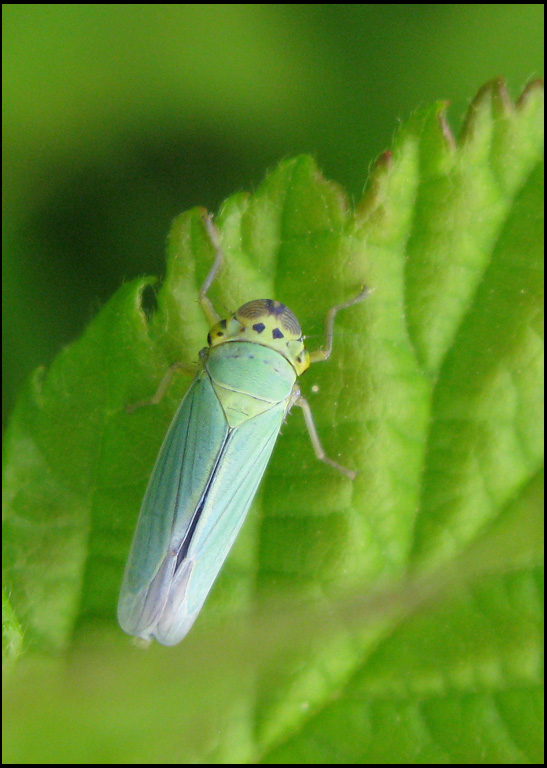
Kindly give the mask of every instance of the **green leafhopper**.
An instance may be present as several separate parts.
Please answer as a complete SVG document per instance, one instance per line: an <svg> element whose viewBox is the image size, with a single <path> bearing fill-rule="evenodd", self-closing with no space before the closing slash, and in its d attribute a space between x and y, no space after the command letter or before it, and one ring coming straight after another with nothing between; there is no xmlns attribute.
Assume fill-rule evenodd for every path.
<svg viewBox="0 0 547 768"><path fill-rule="evenodd" d="M314 362L328 359L332 350L334 319L338 311L364 300L368 292L364 287L356 297L331 309L326 316L326 347L310 354L306 351L300 326L293 312L280 302L269 299L251 300L226 319L219 319L207 294L223 262L218 234L209 216L203 220L217 256L200 292L199 301L211 326L207 347L200 351L200 369L179 407L167 433L148 484L123 579L118 606L118 620L124 632L145 639L156 638L162 645L173 645L181 641L193 625L239 531L262 478L285 416L295 404L302 409L316 457L353 480L355 473L328 458L323 451L308 402L302 396L295 380ZM178 365L170 368L151 402L158 402L165 392Z"/></svg>

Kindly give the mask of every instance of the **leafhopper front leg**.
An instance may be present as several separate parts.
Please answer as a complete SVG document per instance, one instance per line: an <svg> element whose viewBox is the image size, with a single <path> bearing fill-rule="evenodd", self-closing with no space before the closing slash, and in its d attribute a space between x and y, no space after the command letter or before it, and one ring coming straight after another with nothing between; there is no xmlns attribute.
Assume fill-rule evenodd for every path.
<svg viewBox="0 0 547 768"><path fill-rule="evenodd" d="M372 292L364 285L359 294L352 299L333 307L327 312L325 324L325 347L310 353L309 355L310 363L327 360L331 355L333 346L334 328L334 321L337 313L341 310L359 303L365 299Z"/></svg>
<svg viewBox="0 0 547 768"><path fill-rule="evenodd" d="M317 458L353 480L355 479L357 473L343 466L326 456L318 435L310 406L306 399L298 391L295 395L293 403L302 409L306 425L315 454ZM359 303L365 299L371 291L364 285L359 294L354 298L333 307L328 311L325 322L325 347L309 354L310 363L327 360L332 353L334 332L334 321L337 313L341 310Z"/></svg>
<svg viewBox="0 0 547 768"><path fill-rule="evenodd" d="M150 398L126 405L126 412L131 413L143 407L150 405L156 405L160 403L168 390L173 380L174 376L178 373L183 373L194 376L196 372L196 367L190 364L185 364L181 362L175 362L169 366L162 379L155 393Z"/></svg>
<svg viewBox="0 0 547 768"><path fill-rule="evenodd" d="M211 302L207 295L210 287L224 263L224 257L220 245L219 233L212 221L212 214L204 214L202 218L206 231L216 253L215 259L203 284L200 289L198 299L207 320L211 326L215 325L220 319L213 307ZM185 373L193 376L197 370L194 366L180 362L174 362L166 371L155 393L149 398L126 406L126 411L130 413L148 405L157 405L164 397L177 373Z"/></svg>
<svg viewBox="0 0 547 768"><path fill-rule="evenodd" d="M212 303L207 294L213 282L224 263L224 256L220 244L220 238L218 230L212 220L212 214L207 214L202 217L203 222L209 238L216 253L214 261L202 286L199 293L199 302L210 326L217 324L220 318L214 309Z"/></svg>
<svg viewBox="0 0 547 768"><path fill-rule="evenodd" d="M326 456L325 452L321 444L314 421L312 412L308 402L299 392L293 403L302 409L306 425L313 449L317 459L339 471L353 481L356 477L357 473L343 466Z"/></svg>

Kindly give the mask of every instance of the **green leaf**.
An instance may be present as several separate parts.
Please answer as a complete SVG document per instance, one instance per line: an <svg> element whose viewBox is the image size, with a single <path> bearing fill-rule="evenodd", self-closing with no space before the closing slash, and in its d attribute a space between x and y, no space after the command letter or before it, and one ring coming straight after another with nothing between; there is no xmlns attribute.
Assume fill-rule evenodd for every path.
<svg viewBox="0 0 547 768"><path fill-rule="evenodd" d="M228 198L217 218L227 265L211 293L215 306L232 310L252 298L273 297L289 305L302 323L309 350L321 346L327 308L356 294L364 282L373 290L367 302L339 313L332 359L312 367L302 380L327 454L360 472L354 484L315 460L299 413L291 415L279 440L259 496L194 630L178 648L137 652L115 628L116 596L142 496L157 451L189 378L182 375L160 406L126 414L125 405L151 395L170 362L194 362L208 332L196 296L214 257L197 208L176 218L169 238L167 268L154 311L146 312L152 279L125 284L102 309L79 341L64 349L47 372L37 371L20 397L5 439L4 493L5 653L14 659L23 647L65 653L53 662L29 653L7 682L5 759L12 762L541 763L542 569L542 275L543 171L542 88L533 83L512 106L501 83L493 82L476 96L460 139L452 138L442 104L418 110L397 134L391 151L378 159L363 199L353 213L340 188L322 178L310 157L281 161L254 194Z"/></svg>

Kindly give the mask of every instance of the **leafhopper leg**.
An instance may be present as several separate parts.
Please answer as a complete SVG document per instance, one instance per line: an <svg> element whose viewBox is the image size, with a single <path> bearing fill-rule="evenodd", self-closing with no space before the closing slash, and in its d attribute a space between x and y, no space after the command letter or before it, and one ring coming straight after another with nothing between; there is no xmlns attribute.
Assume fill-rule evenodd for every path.
<svg viewBox="0 0 547 768"><path fill-rule="evenodd" d="M199 302L210 326L212 326L219 322L220 318L214 309L212 303L207 294L213 282L224 263L224 256L220 244L220 238L219 233L212 220L212 214L202 216L203 222L209 238L216 253L214 261L202 286L199 293Z"/></svg>
<svg viewBox="0 0 547 768"><path fill-rule="evenodd" d="M331 355L333 346L334 328L334 321L337 313L341 310L359 303L369 296L371 291L364 285L359 294L354 298L333 307L327 313L325 323L325 346L309 354L311 364L312 363L327 360Z"/></svg>
<svg viewBox="0 0 547 768"><path fill-rule="evenodd" d="M343 466L326 456L325 452L321 444L314 421L312 412L308 402L301 394L293 403L302 409L306 425L313 449L317 459L330 466L346 476L353 481L357 473Z"/></svg>
<svg viewBox="0 0 547 768"><path fill-rule="evenodd" d="M173 380L174 376L178 373L183 373L189 375L195 375L197 369L193 365L180 362L175 362L168 367L155 393L150 398L126 405L126 412L131 413L141 408L146 406L159 404L168 390Z"/></svg>

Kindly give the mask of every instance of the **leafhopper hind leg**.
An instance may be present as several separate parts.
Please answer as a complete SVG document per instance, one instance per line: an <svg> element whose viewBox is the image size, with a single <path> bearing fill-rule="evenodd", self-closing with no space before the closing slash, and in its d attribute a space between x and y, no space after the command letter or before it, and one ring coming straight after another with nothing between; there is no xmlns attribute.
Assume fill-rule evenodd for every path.
<svg viewBox="0 0 547 768"><path fill-rule="evenodd" d="M224 257L220 245L219 233L212 221L212 214L204 214L202 218L206 231L216 253L214 261L200 290L198 299L206 318L211 326L217 323L220 319L215 311L207 294L210 287L224 263ZM159 404L167 392L176 374L183 373L194 376L196 370L195 366L179 362L175 362L169 366L160 383L158 388L152 397L126 406L126 411L130 413L144 406Z"/></svg>
<svg viewBox="0 0 547 768"><path fill-rule="evenodd" d="M320 441L314 421L312 412L308 402L299 392L294 403L302 409L313 449L317 458L348 477L353 481L357 473L343 466L326 456ZM364 286L359 294L352 299L331 308L327 313L325 324L325 347L309 354L311 363L327 360L332 354L334 333L334 320L338 311L362 302L370 294L370 290Z"/></svg>

